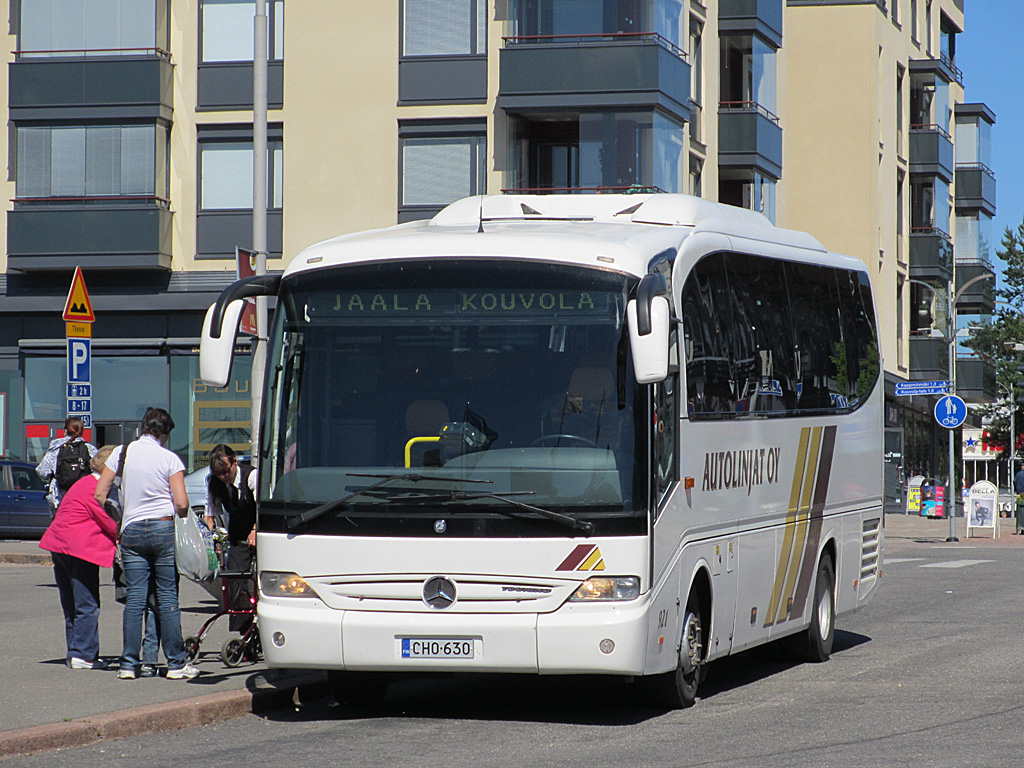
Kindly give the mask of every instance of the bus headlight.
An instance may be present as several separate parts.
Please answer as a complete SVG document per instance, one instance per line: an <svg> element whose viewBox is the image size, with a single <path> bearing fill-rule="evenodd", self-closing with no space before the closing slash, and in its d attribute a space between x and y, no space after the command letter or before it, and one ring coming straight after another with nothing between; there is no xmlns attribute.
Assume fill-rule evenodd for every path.
<svg viewBox="0 0 1024 768"><path fill-rule="evenodd" d="M265 571L260 573L260 588L262 593L269 597L316 597L315 591L297 574L285 572L271 572Z"/></svg>
<svg viewBox="0 0 1024 768"><path fill-rule="evenodd" d="M640 593L640 578L635 576L627 577L594 577L583 582L570 599L570 601L591 601L595 600L610 601L626 601L636 599Z"/></svg>

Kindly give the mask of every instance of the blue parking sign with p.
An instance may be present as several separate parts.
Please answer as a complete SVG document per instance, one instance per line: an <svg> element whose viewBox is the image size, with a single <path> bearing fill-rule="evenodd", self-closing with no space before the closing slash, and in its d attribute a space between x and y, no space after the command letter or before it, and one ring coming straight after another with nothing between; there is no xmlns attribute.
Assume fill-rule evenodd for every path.
<svg viewBox="0 0 1024 768"><path fill-rule="evenodd" d="M91 379L91 339L85 338L67 338L67 383L89 383Z"/></svg>

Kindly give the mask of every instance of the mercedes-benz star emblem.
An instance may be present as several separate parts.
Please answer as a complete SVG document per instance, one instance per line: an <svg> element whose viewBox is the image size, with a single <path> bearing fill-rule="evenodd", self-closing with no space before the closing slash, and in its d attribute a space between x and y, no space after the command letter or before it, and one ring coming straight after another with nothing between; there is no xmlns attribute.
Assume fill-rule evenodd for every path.
<svg viewBox="0 0 1024 768"><path fill-rule="evenodd" d="M429 607L437 609L444 609L452 605L456 600L456 587L450 579L440 576L436 576L425 580L423 588L423 600Z"/></svg>
<svg viewBox="0 0 1024 768"><path fill-rule="evenodd" d="M443 534L446 530L447 526L445 519L439 519L434 522L433 528L435 532L439 534Z"/></svg>

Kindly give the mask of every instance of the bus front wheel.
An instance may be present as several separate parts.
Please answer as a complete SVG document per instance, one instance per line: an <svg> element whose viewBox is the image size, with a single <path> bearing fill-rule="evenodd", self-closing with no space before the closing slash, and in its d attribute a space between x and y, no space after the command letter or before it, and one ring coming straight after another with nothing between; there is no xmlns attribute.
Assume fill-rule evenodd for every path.
<svg viewBox="0 0 1024 768"><path fill-rule="evenodd" d="M655 700L670 709L677 709L690 707L695 703L698 686L704 675L704 648L707 630L702 620L703 614L698 596L692 593L688 599L683 621L681 641L676 670L655 676L651 680Z"/></svg>

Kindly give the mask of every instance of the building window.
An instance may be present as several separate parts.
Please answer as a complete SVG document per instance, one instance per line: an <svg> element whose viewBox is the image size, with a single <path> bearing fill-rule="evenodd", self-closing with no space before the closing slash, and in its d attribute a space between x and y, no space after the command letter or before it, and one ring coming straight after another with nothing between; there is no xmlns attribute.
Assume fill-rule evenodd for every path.
<svg viewBox="0 0 1024 768"><path fill-rule="evenodd" d="M202 63L253 61L255 4L254 0L202 0L201 11L201 59ZM266 6L268 19L268 61L283 61L284 0L267 0Z"/></svg>
<svg viewBox="0 0 1024 768"><path fill-rule="evenodd" d="M773 113L777 112L776 50L755 35L729 35L721 37L721 102L727 105L735 105L755 103Z"/></svg>
<svg viewBox="0 0 1024 768"><path fill-rule="evenodd" d="M951 66L955 66L956 56L956 39L957 31L950 20L945 15L941 15L940 20L940 58Z"/></svg>
<svg viewBox="0 0 1024 768"><path fill-rule="evenodd" d="M93 55L136 55L159 49L168 50L168 0L33 0L20 3L20 36L19 43L21 57L49 57Z"/></svg>
<svg viewBox="0 0 1024 768"><path fill-rule="evenodd" d="M763 214L774 224L776 215L776 180L758 171L722 169L719 184L719 202L756 211Z"/></svg>
<svg viewBox="0 0 1024 768"><path fill-rule="evenodd" d="M931 230L936 229L948 234L950 227L950 216L949 187L942 179L929 177L924 179L915 180L912 176L911 191L911 230Z"/></svg>
<svg viewBox="0 0 1024 768"><path fill-rule="evenodd" d="M956 235L956 255L957 261L981 261L989 264L992 242L992 218L984 212L980 211L973 214L962 216L958 215L955 219Z"/></svg>
<svg viewBox="0 0 1024 768"><path fill-rule="evenodd" d="M918 0L910 0L911 35L912 39L915 43L919 40L918 6Z"/></svg>
<svg viewBox="0 0 1024 768"><path fill-rule="evenodd" d="M691 16L690 23L690 48L691 78L691 100L699 105L703 104L702 86L703 82L703 56L702 47L703 25L697 18Z"/></svg>
<svg viewBox="0 0 1024 768"><path fill-rule="evenodd" d="M691 155L689 162L690 190L690 194L698 197L702 196L703 190L702 179L704 162L699 156Z"/></svg>
<svg viewBox="0 0 1024 768"><path fill-rule="evenodd" d="M30 126L18 126L17 131L17 168L16 197L20 199L150 196L167 199L167 129L159 125Z"/></svg>
<svg viewBox="0 0 1024 768"><path fill-rule="evenodd" d="M402 26L403 32L402 55L406 57L465 55L486 55L487 0L403 0Z"/></svg>
<svg viewBox="0 0 1024 768"><path fill-rule="evenodd" d="M667 192L682 192L687 173L684 146L685 126L658 112L584 112L566 120L518 120L515 130L515 166L517 174L513 187L522 190L580 191L611 191L626 192L639 189L655 189Z"/></svg>
<svg viewBox="0 0 1024 768"><path fill-rule="evenodd" d="M892 4L891 11L891 18L893 23L899 25L900 23L900 12L899 14L901 0L891 0Z"/></svg>
<svg viewBox="0 0 1024 768"><path fill-rule="evenodd" d="M442 121L438 122L410 121L400 125L399 138L400 183L399 188L399 220L404 221L430 217L446 205L461 198L486 193L486 124L482 121Z"/></svg>
<svg viewBox="0 0 1024 768"><path fill-rule="evenodd" d="M200 144L200 211L253 209L253 145L251 141L203 140ZM268 209L280 209L283 205L283 146L281 140L268 140Z"/></svg>
<svg viewBox="0 0 1024 768"><path fill-rule="evenodd" d="M897 140L897 155L900 157L905 157L904 142L904 92L905 69L902 65L897 65L896 78L896 102L895 106L896 116Z"/></svg>
<svg viewBox="0 0 1024 768"><path fill-rule="evenodd" d="M926 45L926 51L930 56L933 48L932 27L932 0L926 0L925 11L925 23Z"/></svg>
<svg viewBox="0 0 1024 768"><path fill-rule="evenodd" d="M684 3L679 0L620 0L610 3L591 2L587 0L514 0L513 16L517 36L546 36L612 35L634 33L655 33L676 48L681 48L685 33L684 24L685 20Z"/></svg>

